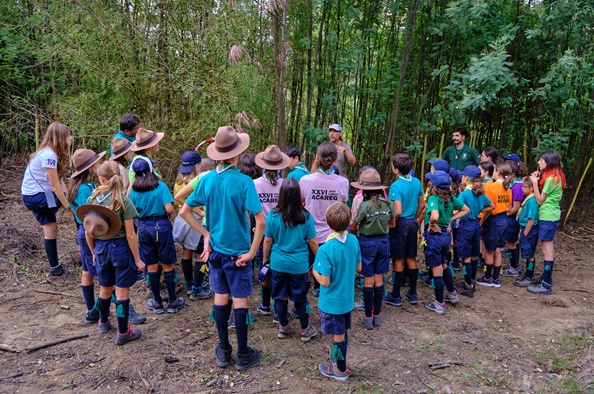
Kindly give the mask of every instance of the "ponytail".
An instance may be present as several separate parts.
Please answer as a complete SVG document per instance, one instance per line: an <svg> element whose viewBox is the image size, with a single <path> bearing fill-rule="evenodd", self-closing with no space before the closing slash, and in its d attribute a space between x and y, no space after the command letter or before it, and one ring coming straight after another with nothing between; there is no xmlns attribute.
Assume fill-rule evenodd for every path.
<svg viewBox="0 0 594 394"><path fill-rule="evenodd" d="M484 189L482 181L480 177L475 177L477 178L473 178L472 189L472 193L476 196L480 196L484 195Z"/></svg>
<svg viewBox="0 0 594 394"><path fill-rule="evenodd" d="M108 208L115 211L122 209L125 214L125 206L123 202L123 192L124 190L123 181L120 175L118 164L114 161L109 161L109 160L102 163L99 167L97 171L98 176L105 178L106 182L95 189L90 198L95 198L100 195L111 192L112 205Z"/></svg>

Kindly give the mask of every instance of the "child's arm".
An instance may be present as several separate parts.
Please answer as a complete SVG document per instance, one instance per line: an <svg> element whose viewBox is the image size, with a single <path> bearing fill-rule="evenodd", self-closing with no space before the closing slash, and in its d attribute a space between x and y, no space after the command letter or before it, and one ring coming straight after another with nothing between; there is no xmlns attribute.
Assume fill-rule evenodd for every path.
<svg viewBox="0 0 594 394"><path fill-rule="evenodd" d="M253 259L258 249L262 239L265 227L265 218L262 210L254 215L256 226L254 236L252 243L251 248L248 253L243 254L239 256L236 261L236 266L244 266Z"/></svg>
<svg viewBox="0 0 594 394"><path fill-rule="evenodd" d="M422 195L418 197L418 205L416 215L418 222L419 220L420 223L423 218L425 212L426 204L425 200L423 195Z"/></svg>
<svg viewBox="0 0 594 394"><path fill-rule="evenodd" d="M319 246L318 242L316 238L311 238L313 239L309 239L308 242L310 248L315 256L316 255L319 248Z"/></svg>
<svg viewBox="0 0 594 394"><path fill-rule="evenodd" d="M399 200L395 200L394 203L394 208L396 213L395 220L396 220L401 216L402 212L402 202Z"/></svg>
<svg viewBox="0 0 594 394"><path fill-rule="evenodd" d="M328 287L330 283L330 277L328 276L322 275L317 272L318 271L312 270L313 274L315 278L320 284L321 286Z"/></svg>
<svg viewBox="0 0 594 394"><path fill-rule="evenodd" d="M396 225L396 217L391 218L388 222L389 229L390 228L394 228Z"/></svg>
<svg viewBox="0 0 594 394"><path fill-rule="evenodd" d="M495 207L493 203L492 203L488 206L484 207L482 211L481 212L483 215L488 214L490 214L491 211L495 209Z"/></svg>
<svg viewBox="0 0 594 394"><path fill-rule="evenodd" d="M360 273L362 269L362 262L359 262L357 266L357 273Z"/></svg>
<svg viewBox="0 0 594 394"><path fill-rule="evenodd" d="M358 229L359 223L355 220L353 220L353 223L351 225L351 233L355 233Z"/></svg>
<svg viewBox="0 0 594 394"><path fill-rule="evenodd" d="M71 206L65 195L63 189L63 183L59 178L57 170L53 168L45 168L48 175L48 179L51 185L53 191L56 196L64 209L65 209Z"/></svg>
<svg viewBox="0 0 594 394"><path fill-rule="evenodd" d="M194 190L190 184L186 184L183 188L178 191L178 192L174 197L175 202L182 206L184 205L186 200L189 196ZM202 217L206 216L205 215L203 209L199 207L195 207L192 211Z"/></svg>
<svg viewBox="0 0 594 394"><path fill-rule="evenodd" d="M144 270L146 264L141 260L139 252L138 243L138 239L136 234L134 230L133 218L124 220L125 229L127 242L130 250L133 256L135 264L138 270Z"/></svg>
<svg viewBox="0 0 594 394"><path fill-rule="evenodd" d="M511 205L509 210L507 214L508 217L515 217L521 206L521 201L514 200Z"/></svg>
<svg viewBox="0 0 594 394"><path fill-rule="evenodd" d="M273 240L272 238L268 237L264 237L263 250L263 263L268 263L270 260L270 252Z"/></svg>
<svg viewBox="0 0 594 394"><path fill-rule="evenodd" d="M210 244L209 246L210 238L210 234L204 227L201 222L197 220L194 216L192 212L192 208L184 203L179 213L179 214L193 229L201 234L204 238L204 250L201 256L202 261L208 261L210 250Z"/></svg>
<svg viewBox="0 0 594 394"><path fill-rule="evenodd" d="M466 204L464 204L464 206L455 214L451 217L450 222L457 220L465 216L469 213L470 213L470 210Z"/></svg>
<svg viewBox="0 0 594 394"><path fill-rule="evenodd" d="M533 189L534 195L538 204L538 205L542 205L542 203L546 200L547 194L540 191L538 181L539 183L539 174L540 173L536 172L530 176L530 178L533 184Z"/></svg>
<svg viewBox="0 0 594 394"><path fill-rule="evenodd" d="M436 232L441 233L441 229L437 224L438 219L439 221L439 213L437 209L436 209L432 211L431 210L429 225L429 229L432 231Z"/></svg>
<svg viewBox="0 0 594 394"><path fill-rule="evenodd" d="M534 219L529 219L525 227L524 232L524 236L528 236L528 235L532 229L532 228L534 224Z"/></svg>
<svg viewBox="0 0 594 394"><path fill-rule="evenodd" d="M95 244L94 238L92 238L85 230L85 235L86 241L90 250L92 254L93 263L94 262L96 262L96 256L94 252L94 248Z"/></svg>
<svg viewBox="0 0 594 394"><path fill-rule="evenodd" d="M169 218L170 216L170 219L174 211L174 208L172 203L167 203L169 204L165 204L164 207Z"/></svg>

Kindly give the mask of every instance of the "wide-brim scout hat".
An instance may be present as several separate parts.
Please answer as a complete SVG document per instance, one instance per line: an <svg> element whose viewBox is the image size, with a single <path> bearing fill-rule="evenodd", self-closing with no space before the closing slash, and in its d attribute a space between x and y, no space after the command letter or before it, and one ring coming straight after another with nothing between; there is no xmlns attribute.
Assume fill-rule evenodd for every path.
<svg viewBox="0 0 594 394"><path fill-rule="evenodd" d="M114 160L122 156L131 150L132 144L132 142L131 142L126 139L122 138L116 138L112 141L111 146L111 148L113 152L109 159Z"/></svg>
<svg viewBox="0 0 594 394"><path fill-rule="evenodd" d="M72 157L72 161L74 166L75 172L71 176L72 179L79 175L99 161L107 152L102 152L98 154L91 150L87 149L79 149L74 152Z"/></svg>
<svg viewBox="0 0 594 394"><path fill-rule="evenodd" d="M120 231L122 224L120 218L117 213L106 207L95 204L85 204L78 207L76 211L77 218L82 222L87 233L94 238L109 238L115 235Z"/></svg>
<svg viewBox="0 0 594 394"><path fill-rule="evenodd" d="M132 143L131 150L136 152L144 150L154 146L158 144L164 136L163 132L155 132L141 128L140 128L136 135L136 140Z"/></svg>
<svg viewBox="0 0 594 394"><path fill-rule="evenodd" d="M223 126L218 129L215 138L215 142L207 147L207 154L211 159L220 161L232 158L240 154L248 148L250 141L249 135L245 133L238 133L232 126Z"/></svg>
<svg viewBox="0 0 594 394"><path fill-rule="evenodd" d="M271 170L281 170L286 168L290 165L291 161L288 155L282 152L280 148L276 145L271 145L266 148L264 152L258 153L255 157L255 161L258 166L264 169Z"/></svg>
<svg viewBox="0 0 594 394"><path fill-rule="evenodd" d="M382 185L380 176L378 172L372 169L369 169L362 172L357 182L351 182L352 186L358 189L365 190L376 190L385 189L388 187Z"/></svg>

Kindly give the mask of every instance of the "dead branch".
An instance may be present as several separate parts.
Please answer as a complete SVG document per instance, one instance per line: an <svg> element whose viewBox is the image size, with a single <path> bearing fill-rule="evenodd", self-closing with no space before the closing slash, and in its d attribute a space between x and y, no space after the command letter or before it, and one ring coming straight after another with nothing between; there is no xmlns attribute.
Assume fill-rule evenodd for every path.
<svg viewBox="0 0 594 394"><path fill-rule="evenodd" d="M81 335L77 335L69 337L54 341L43 343L39 345L37 345L27 349L25 350L29 353L45 348L60 344L71 341L75 340L89 337L89 334L79 334Z"/></svg>
<svg viewBox="0 0 594 394"><path fill-rule="evenodd" d="M67 293L53 291L41 290L33 290L36 292L45 294L58 295L62 296L75 298L79 298L79 296L72 295Z"/></svg>
<svg viewBox="0 0 594 394"><path fill-rule="evenodd" d="M21 352L20 351L16 349L9 345L5 344L0 344L0 350L10 352L17 353Z"/></svg>
<svg viewBox="0 0 594 394"><path fill-rule="evenodd" d="M0 381L8 380L14 378L19 377L24 375L24 373L22 372L18 372L18 373L8 376L0 378Z"/></svg>

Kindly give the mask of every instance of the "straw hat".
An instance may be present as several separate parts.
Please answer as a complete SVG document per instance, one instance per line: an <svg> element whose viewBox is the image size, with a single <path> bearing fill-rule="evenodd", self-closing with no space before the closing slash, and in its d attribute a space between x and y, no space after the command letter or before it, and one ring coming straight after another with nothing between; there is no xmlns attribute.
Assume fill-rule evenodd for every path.
<svg viewBox="0 0 594 394"><path fill-rule="evenodd" d="M351 182L352 186L358 189L367 190L374 190L385 189L388 187L382 185L380 176L378 172L372 169L368 169L361 173L360 177L358 182Z"/></svg>
<svg viewBox="0 0 594 394"><path fill-rule="evenodd" d="M164 132L158 132L156 133L150 130L145 130L147 129L140 128L136 135L136 140L132 143L131 150L136 152L137 151L141 151L149 148L154 146L158 144L164 136Z"/></svg>
<svg viewBox="0 0 594 394"><path fill-rule="evenodd" d="M98 154L91 150L87 149L77 149L72 157L72 161L75 168L75 172L71 176L72 179L79 175L86 170L96 163L104 156L105 156L106 152L102 152Z"/></svg>
<svg viewBox="0 0 594 394"><path fill-rule="evenodd" d="M121 138L114 138L114 139L111 144L111 148L113 152L109 159L114 160L124 155L129 151L130 151L132 146L132 142L128 141L127 139Z"/></svg>
<svg viewBox="0 0 594 394"><path fill-rule="evenodd" d="M250 141L249 135L245 133L238 133L232 126L223 126L218 129L215 138L215 142L207 147L207 154L211 159L220 161L232 158L240 154L248 148Z"/></svg>
<svg viewBox="0 0 594 394"><path fill-rule="evenodd" d="M82 222L87 233L94 238L109 238L117 234L121 229L122 225L121 220L117 213L106 207L95 204L85 204L78 207L76 211L77 218Z"/></svg>
<svg viewBox="0 0 594 394"><path fill-rule="evenodd" d="M266 148L264 152L261 152L256 155L255 160L256 164L260 167L264 169L271 170L281 170L286 168L291 164L291 159L284 153L281 150L277 145L271 145Z"/></svg>

